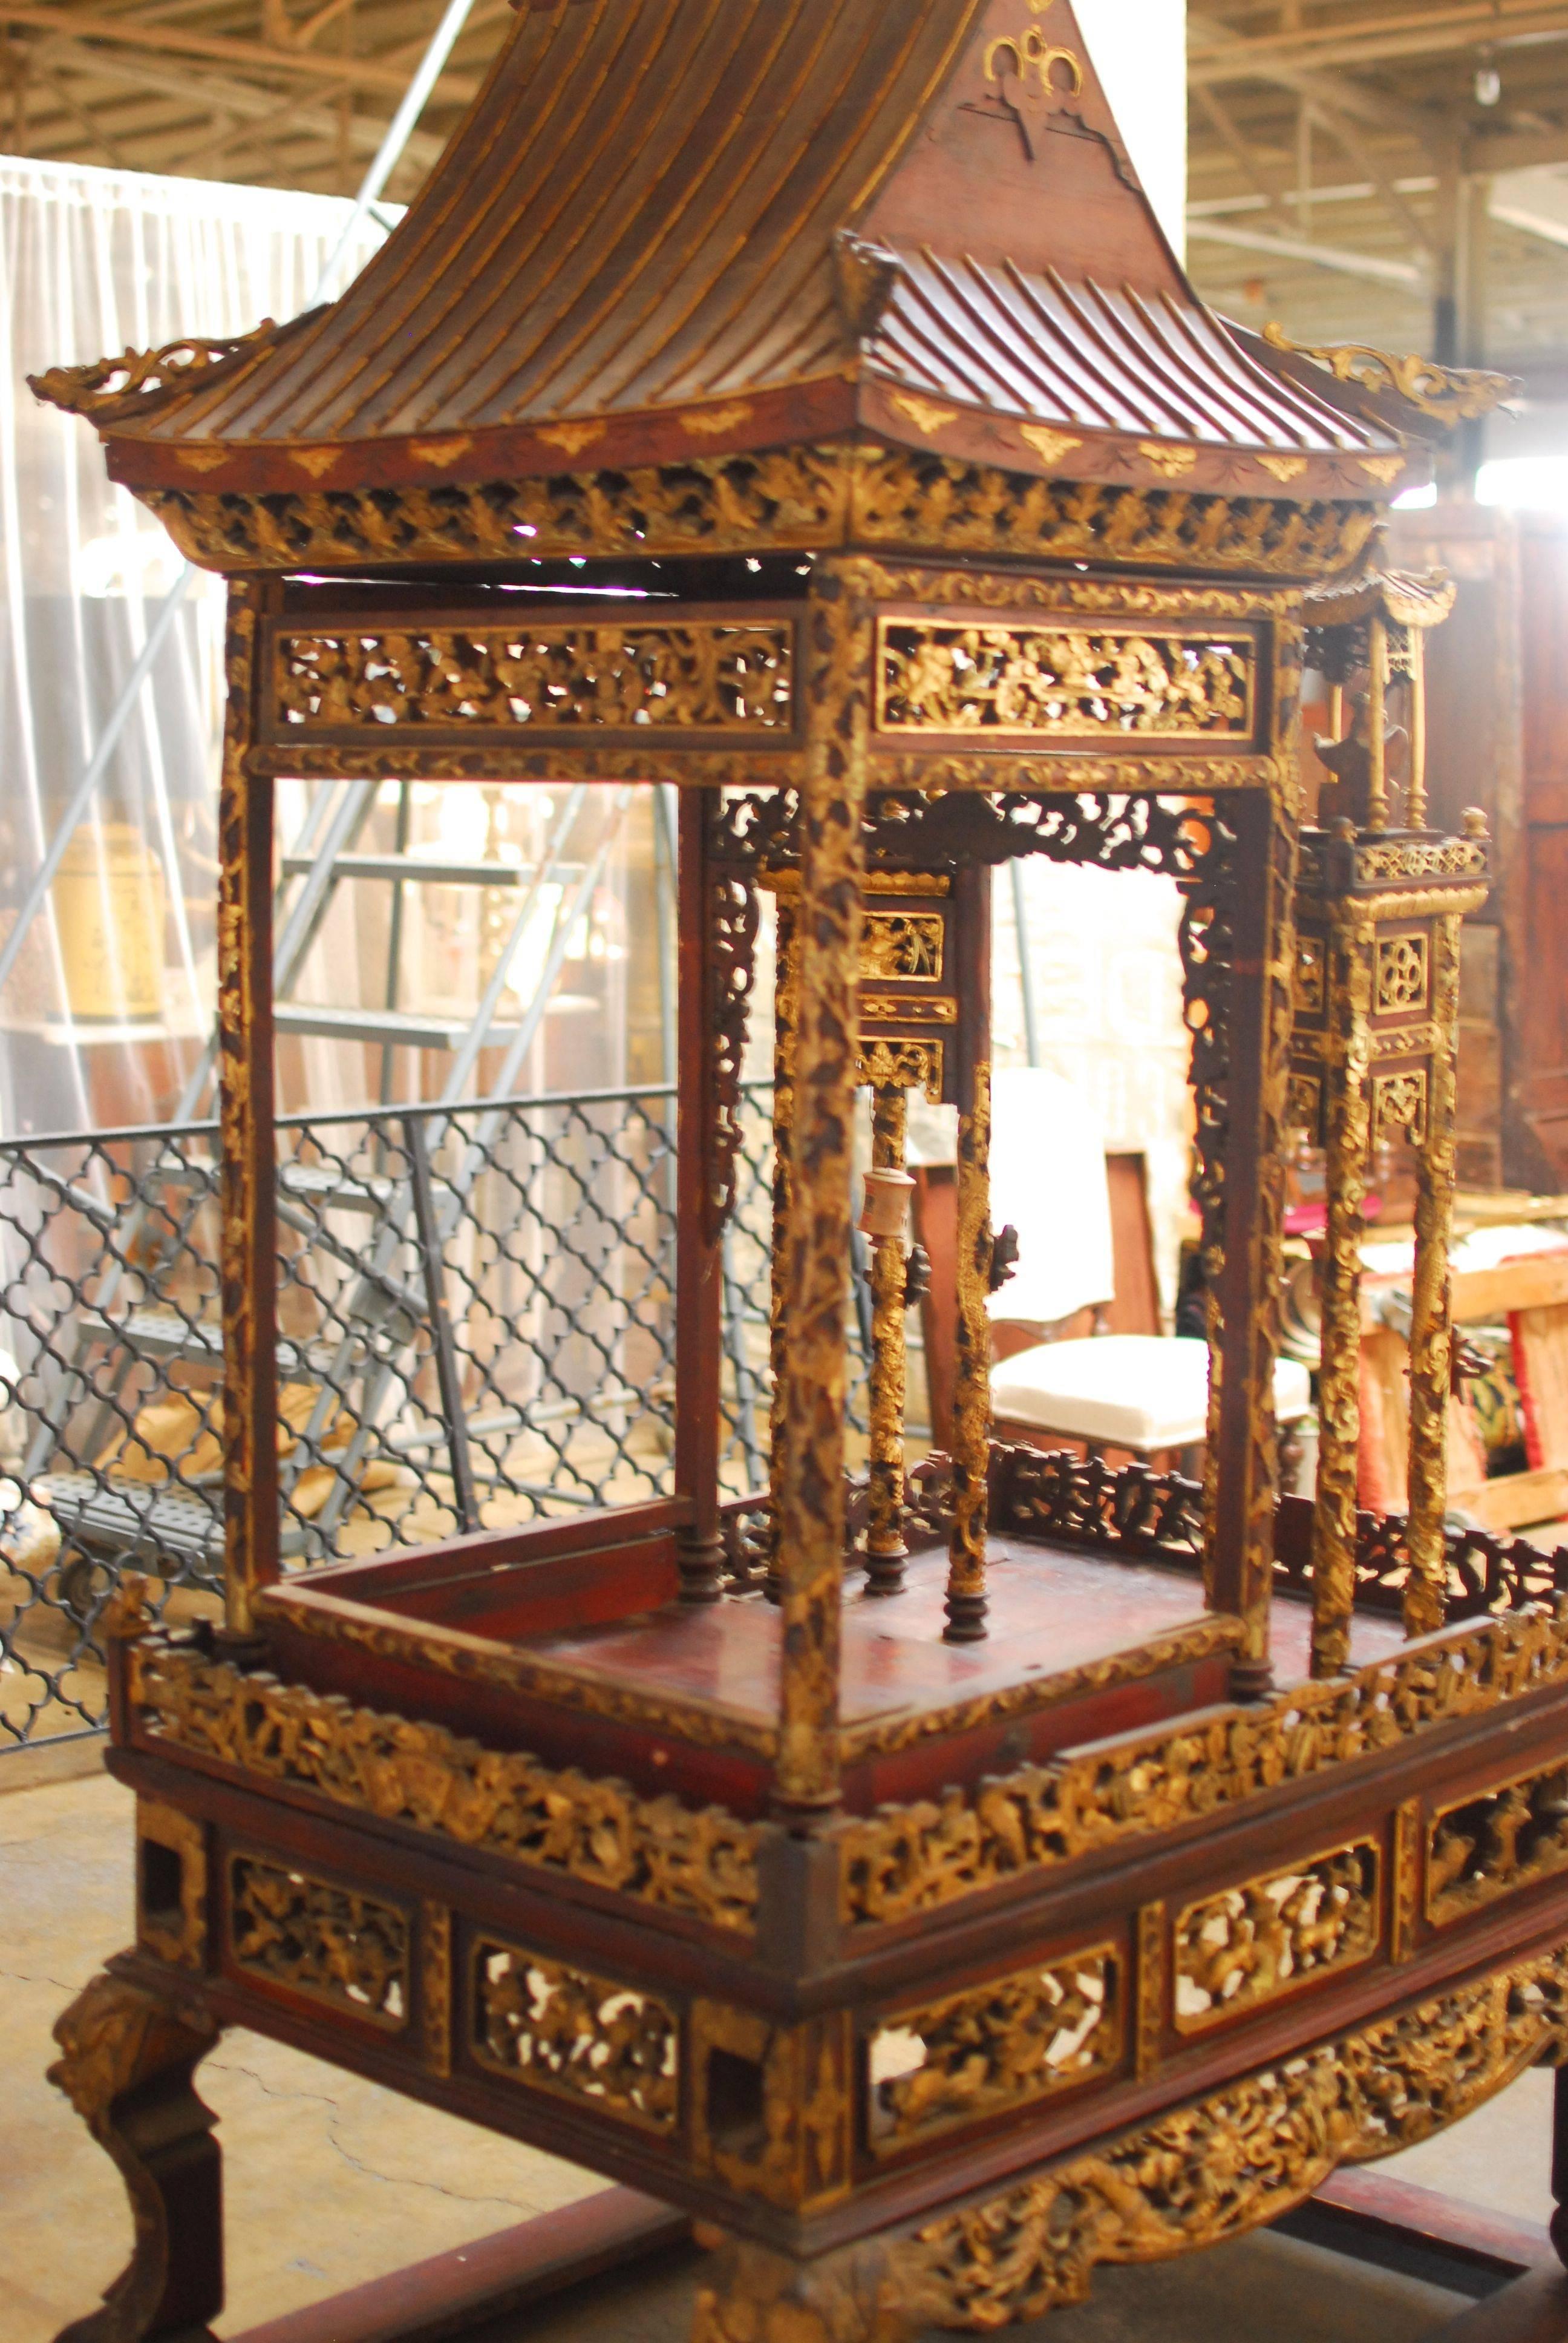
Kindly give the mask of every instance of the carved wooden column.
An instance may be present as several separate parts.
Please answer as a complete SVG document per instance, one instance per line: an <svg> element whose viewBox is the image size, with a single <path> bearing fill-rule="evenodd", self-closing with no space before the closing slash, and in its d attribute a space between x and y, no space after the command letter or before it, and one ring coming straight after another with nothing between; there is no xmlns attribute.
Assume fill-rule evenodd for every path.
<svg viewBox="0 0 1568 2343"><path fill-rule="evenodd" d="M909 1277L906 1236L913 1182L905 1168L908 1099L903 1088L879 1084L872 1093L872 1166L860 1227L871 1243L870 1282L873 1308L869 1393L869 1523L867 1535L868 1594L878 1597L900 1592L909 1551L903 1533L905 1419L907 1397L906 1313Z"/></svg>
<svg viewBox="0 0 1568 2343"><path fill-rule="evenodd" d="M1451 1279L1449 1259L1456 1171L1455 1135L1456 1073L1461 919L1451 915L1433 920L1428 940L1432 1034L1427 1073L1425 1128L1416 1147L1417 1195L1410 1342L1410 1433L1407 1546L1408 1566L1403 1602L1405 1633L1413 1636L1434 1631L1444 1624L1447 1575L1444 1526L1447 1491L1446 1443L1452 1371Z"/></svg>
<svg viewBox="0 0 1568 2343"><path fill-rule="evenodd" d="M794 1109L794 1061L797 1012L797 906L793 892L780 884L775 893L777 910L775 958L773 1083L773 1148L769 1319L770 1403L769 1479L770 1503L769 1557L764 1589L769 1600L777 1602L780 1596L779 1550L782 1490L785 1468L784 1362L791 1177L791 1136Z"/></svg>
<svg viewBox="0 0 1568 2343"><path fill-rule="evenodd" d="M776 1799L781 1811L804 1816L834 1804L839 1788L839 1666L845 1538L844 1426L854 1104L858 1068L858 980L872 632L860 565L834 560L821 562L813 577L806 626L807 774L801 804L802 871L789 1255L791 1306L783 1351L785 1472L779 1518L783 1635Z"/></svg>
<svg viewBox="0 0 1568 2343"><path fill-rule="evenodd" d="M1358 1483L1361 1262L1370 1128L1369 1071L1372 965L1372 936L1350 906L1336 917L1328 940L1326 1053L1323 1061L1326 1217L1321 1304L1320 1438L1313 1532L1312 1670L1317 1678L1336 1674L1347 1664L1354 1588Z"/></svg>
<svg viewBox="0 0 1568 2343"><path fill-rule="evenodd" d="M1211 1281L1211 1390L1205 1505L1214 1526L1209 1583L1211 1607L1241 1617L1245 1639L1231 1671L1237 1698L1261 1697L1272 1683L1269 1649L1277 1468L1273 1392L1282 1248L1285 1101L1289 1065L1297 820L1281 790L1240 792L1225 809L1237 839L1226 906L1216 916L1228 935L1229 970L1250 980L1227 982L1229 1029L1220 1195L1209 1202L1208 1218L1221 1230L1216 1277Z"/></svg>
<svg viewBox="0 0 1568 2343"><path fill-rule="evenodd" d="M226 653L227 691L218 820L221 867L217 925L217 1021L221 1132L220 1185L225 1460L225 1634L236 1655L254 1644L253 1595L280 1574L276 1348L276 1270L274 1040L272 1009L273 781L247 771L246 759L256 735L257 637L264 589L238 583L230 588Z"/></svg>

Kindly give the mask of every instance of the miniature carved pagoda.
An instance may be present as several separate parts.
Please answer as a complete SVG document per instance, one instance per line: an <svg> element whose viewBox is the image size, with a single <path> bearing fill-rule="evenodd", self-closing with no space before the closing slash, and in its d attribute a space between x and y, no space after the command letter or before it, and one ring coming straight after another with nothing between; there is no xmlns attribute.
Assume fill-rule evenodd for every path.
<svg viewBox="0 0 1568 2343"><path fill-rule="evenodd" d="M61 2019L58 2078L130 2177L137 2252L95 2336L188 2337L220 2303L216 2147L189 2076L223 2026L243 2023L673 2201L729 2236L700 2296L703 2335L886 2338L922 2323L986 2328L1082 2293L1094 2262L1166 2256L1274 2217L1342 2161L1380 2156L1461 2115L1530 2061L1568 2054L1568 1610L1548 1557L1445 1533L1431 1484L1413 1533L1277 1493L1271 1390L1289 1073L1313 1011L1296 963L1295 696L1309 588L1362 573L1385 498L1427 474L1426 437L1496 387L1357 353L1292 353L1221 325L1196 300L1148 210L1066 0L779 0L763 11L686 0L525 9L467 126L381 253L341 301L283 328L50 377L190 557L231 578L220 920L226 1392L226 1626L172 1632L131 1585L113 1616L114 1771L138 1793L138 1939ZM672 1492L658 1501L286 1575L278 1559L269 905L274 779L673 781L682 792L678 1394ZM989 898L997 866L1030 853L1179 880L1213 1370L1204 1487L987 1443ZM760 894L779 914L772 1478L764 1501L719 1502L719 1248L733 1191L739 1072ZM1345 967L1320 986L1346 1218L1376 1021L1357 969L1384 929L1445 938L1485 866L1480 841L1382 829L1377 794L1308 849L1302 921ZM960 1255L954 1453L903 1476L901 1122L911 1089L958 1106ZM874 1433L864 1549L846 1493L844 1407L857 1091L873 1099ZM1398 1063L1447 1065L1453 1007L1442 952ZM1450 1091L1432 1074L1429 1237L1441 1222ZM1381 626L1377 588L1312 623ZM1371 877L1397 877L1399 901L1349 919Z"/></svg>

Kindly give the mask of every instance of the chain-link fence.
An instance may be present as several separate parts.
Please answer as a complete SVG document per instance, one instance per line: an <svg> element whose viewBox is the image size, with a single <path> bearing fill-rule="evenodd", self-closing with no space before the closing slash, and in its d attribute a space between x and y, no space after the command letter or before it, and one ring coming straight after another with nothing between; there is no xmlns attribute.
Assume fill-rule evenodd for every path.
<svg viewBox="0 0 1568 2343"><path fill-rule="evenodd" d="M287 1567L655 1495L670 1487L674 1400L675 1097L658 1089L287 1119L278 1126L280 1537ZM211 1123L0 1143L0 1751L97 1728L106 1706L98 1618L122 1569L148 1573L173 1616L218 1613L222 1572L217 1131ZM737 1496L766 1479L771 1134L769 1090L748 1088L736 1210L725 1242L724 1485Z"/></svg>

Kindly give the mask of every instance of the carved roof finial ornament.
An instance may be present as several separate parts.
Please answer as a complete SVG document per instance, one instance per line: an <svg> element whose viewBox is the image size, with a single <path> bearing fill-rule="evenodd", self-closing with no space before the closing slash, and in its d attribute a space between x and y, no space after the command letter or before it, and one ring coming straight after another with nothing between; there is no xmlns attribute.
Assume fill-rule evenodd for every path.
<svg viewBox="0 0 1568 2343"><path fill-rule="evenodd" d="M1130 161L1069 0L907 0L896 9L813 0L713 12L708 0L621 0L614 10L528 0L467 120L388 241L337 301L281 330L45 375L39 395L91 416L107 440L112 475L152 502L194 557L217 568L267 567L263 554L360 561L430 551L427 492L486 495L496 550L538 523L500 514L496 489L590 461L595 476L802 449L829 450L819 495L775 471L752 534L827 544L869 534L865 509L887 503L877 463L900 449L1026 481L1042 476L1105 491L1254 499L1250 544L1231 566L1322 576L1354 555L1341 538L1329 552L1295 530L1284 553L1264 548L1266 508L1374 505L1427 476L1422 429L1440 389L1432 368L1389 376L1399 397L1378 412L1329 373L1316 381L1204 307L1170 249ZM234 498L358 498L334 509L337 530L275 502L244 538ZM471 558L487 518L475 508L451 550Z"/></svg>
<svg viewBox="0 0 1568 2343"><path fill-rule="evenodd" d="M1392 393L1444 427L1482 417L1517 397L1523 386L1516 378L1482 369L1448 367L1417 354L1397 356L1362 345L1310 346L1293 343L1276 321L1264 326L1261 338L1269 347L1327 369L1338 381L1356 384L1374 394Z"/></svg>

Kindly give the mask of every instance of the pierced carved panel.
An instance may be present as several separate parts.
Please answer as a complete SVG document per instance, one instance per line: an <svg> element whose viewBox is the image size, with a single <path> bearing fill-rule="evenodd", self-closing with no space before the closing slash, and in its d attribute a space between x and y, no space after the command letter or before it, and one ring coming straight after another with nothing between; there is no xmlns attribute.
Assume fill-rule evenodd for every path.
<svg viewBox="0 0 1568 2343"><path fill-rule="evenodd" d="M1430 990L1428 940L1424 933L1411 936L1380 937L1376 944L1374 1001L1375 1013L1393 1013L1428 1006Z"/></svg>
<svg viewBox="0 0 1568 2343"><path fill-rule="evenodd" d="M606 625L528 623L503 628L281 634L275 644L272 684L284 736L363 728L551 729L654 728L666 730L779 733L793 728L793 628L787 619L749 624Z"/></svg>
<svg viewBox="0 0 1568 2343"><path fill-rule="evenodd" d="M1326 1007L1327 941L1323 936L1298 930L1292 989L1293 1008L1297 1015L1318 1019L1322 1017Z"/></svg>
<svg viewBox="0 0 1568 2343"><path fill-rule="evenodd" d="M1383 881L1394 879L1433 879L1485 876L1489 865L1485 843L1465 838L1428 842L1418 840L1376 840L1357 845L1354 869L1358 881Z"/></svg>
<svg viewBox="0 0 1568 2343"><path fill-rule="evenodd" d="M750 1930L757 1905L759 1828L713 1806L695 1813L672 1797L641 1798L619 1783L545 1765L527 1753L495 1752L437 1725L360 1709L258 1672L243 1673L186 1646L146 1639L131 1646L130 1696L140 1733L153 1749L177 1747L258 1780L286 1783L354 1811L369 1813L518 1863L538 1876L570 1877L733 1933Z"/></svg>
<svg viewBox="0 0 1568 2343"><path fill-rule="evenodd" d="M390 2029L406 2024L409 2005L409 1923L401 1908L257 1855L234 1855L229 1863L229 1936L233 1958L240 1970L332 2004Z"/></svg>
<svg viewBox="0 0 1568 2343"><path fill-rule="evenodd" d="M869 2132L872 2151L885 2155L940 2131L973 2121L1113 2070L1121 2059L1124 2027L1120 1966L1113 1947L1103 1944L1067 1958L1020 1970L924 2009L890 2015L869 2041Z"/></svg>
<svg viewBox="0 0 1568 2343"><path fill-rule="evenodd" d="M1324 577L1348 572L1372 536L1376 508L1355 498L1301 505L1288 498L1211 497L1182 489L1138 489L1042 478L904 450L830 446L688 459L676 466L592 470L422 488L411 496L371 489L243 493L147 488L138 492L191 559L225 571L515 558L522 541L533 555L616 555L867 543L961 555L1121 562L1191 569L1197 549L1205 566L1257 576Z"/></svg>
<svg viewBox="0 0 1568 2343"><path fill-rule="evenodd" d="M941 1103L943 1090L944 1044L940 1039L912 1041L867 1040L859 1050L857 1061L857 1083L862 1086L921 1089L932 1103Z"/></svg>
<svg viewBox="0 0 1568 2343"><path fill-rule="evenodd" d="M1370 1139L1373 1146L1401 1138L1417 1145L1425 1136L1428 1099L1428 1079L1425 1068L1376 1075L1372 1078Z"/></svg>
<svg viewBox="0 0 1568 2343"><path fill-rule="evenodd" d="M865 914L859 954L859 970L862 980L940 981L943 973L944 921L940 914L872 910Z"/></svg>
<svg viewBox="0 0 1568 2343"><path fill-rule="evenodd" d="M1172 739L1250 738L1253 728L1255 648L1250 637L1215 638L999 623L967 625L888 618L879 620L877 722L881 732L959 731L1051 737L1111 731Z"/></svg>
<svg viewBox="0 0 1568 2343"><path fill-rule="evenodd" d="M1285 1122L1290 1130L1306 1131L1316 1140L1320 1133L1322 1117L1322 1083L1320 1077L1292 1071L1289 1077Z"/></svg>
<svg viewBox="0 0 1568 2343"><path fill-rule="evenodd" d="M741 1082L749 1002L755 973L759 910L757 893L745 873L719 868L710 878L709 913L711 1073L709 1161L712 1185L707 1202L709 1236L716 1238L733 1206L741 1141Z"/></svg>
<svg viewBox="0 0 1568 2343"><path fill-rule="evenodd" d="M1068 2158L1003 2195L939 2215L894 2247L891 2272L882 2257L866 2280L897 2288L919 2324L987 2332L1084 2298L1096 2263L1155 2261L1266 2224L1310 2195L1339 2163L1380 2157L1455 2123L1535 2060L1561 2057L1568 2039L1568 1956L1557 1952L1450 1991L1234 2082L1122 2137Z"/></svg>
<svg viewBox="0 0 1568 2343"><path fill-rule="evenodd" d="M474 1946L472 2052L478 2064L518 2083L591 2106L657 2132L673 2132L678 2117L678 2020L674 2011L654 1996L487 1937Z"/></svg>
<svg viewBox="0 0 1568 2343"><path fill-rule="evenodd" d="M1467 1624L1423 1644L1403 1648L1347 1675L1290 1687L1264 1702L1216 1711L1199 1723L1127 1736L1108 1750L1020 1769L978 1785L845 1819L836 1833L843 1850L841 1909L849 1926L903 1923L1010 1880L1227 1810L1284 1782L1309 1778L1463 1716L1482 1714L1568 1678L1568 1598L1548 1594L1530 1608Z"/></svg>
<svg viewBox="0 0 1568 2343"><path fill-rule="evenodd" d="M1297 1863L1183 1908L1174 1926L1174 2022L1181 2031L1194 2031L1270 2000L1316 1976L1365 1959L1375 1950L1381 1936L1379 1850L1369 1839Z"/></svg>
<svg viewBox="0 0 1568 2343"><path fill-rule="evenodd" d="M1568 1866L1568 1763L1523 1776L1440 1812L1431 1825L1426 1880L1426 1914L1434 1926L1446 1925L1498 1898L1518 1891Z"/></svg>

